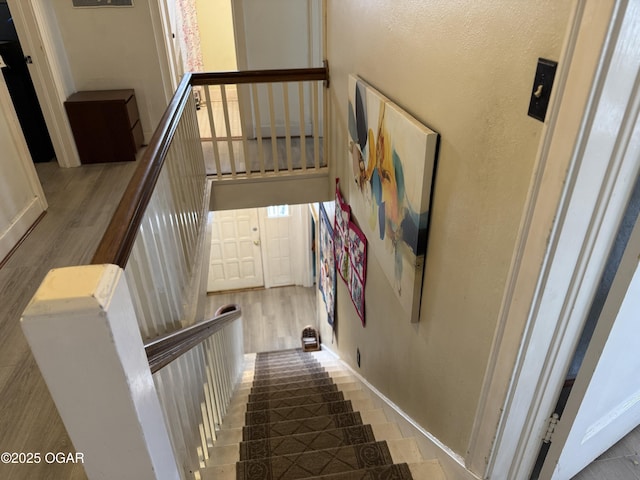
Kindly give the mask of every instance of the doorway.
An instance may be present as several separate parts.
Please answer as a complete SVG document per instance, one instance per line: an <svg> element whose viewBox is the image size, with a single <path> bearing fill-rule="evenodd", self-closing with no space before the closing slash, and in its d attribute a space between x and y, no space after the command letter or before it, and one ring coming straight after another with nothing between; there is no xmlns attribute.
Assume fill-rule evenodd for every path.
<svg viewBox="0 0 640 480"><path fill-rule="evenodd" d="M6 0L0 0L0 53L5 65L2 69L3 75L32 159L36 163L48 162L56 158L53 146L27 65L31 61L30 57L25 57L14 25L12 16Z"/></svg>
<svg viewBox="0 0 640 480"><path fill-rule="evenodd" d="M310 287L314 284L313 269L314 256L313 251L312 219L308 205L280 205L270 207L212 212L212 236L207 291L212 292L258 288L268 288L295 285Z"/></svg>

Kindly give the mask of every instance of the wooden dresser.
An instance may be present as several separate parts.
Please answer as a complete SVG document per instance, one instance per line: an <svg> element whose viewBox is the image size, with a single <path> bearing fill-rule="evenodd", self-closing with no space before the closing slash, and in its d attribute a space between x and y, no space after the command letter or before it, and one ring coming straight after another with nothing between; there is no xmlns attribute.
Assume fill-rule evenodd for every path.
<svg viewBox="0 0 640 480"><path fill-rule="evenodd" d="M143 135L135 95L133 89L121 90L83 91L75 93L69 97L65 103L65 107L82 164L129 161L135 160L137 150L143 143Z"/></svg>

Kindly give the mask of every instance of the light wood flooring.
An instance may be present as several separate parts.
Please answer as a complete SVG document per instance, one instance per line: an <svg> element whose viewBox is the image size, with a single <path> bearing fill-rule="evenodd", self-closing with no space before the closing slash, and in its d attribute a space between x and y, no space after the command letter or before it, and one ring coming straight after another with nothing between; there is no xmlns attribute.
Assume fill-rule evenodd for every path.
<svg viewBox="0 0 640 480"><path fill-rule="evenodd" d="M0 452L75 452L20 329L19 320L21 314L47 272L52 268L88 262L135 167L135 163L90 165L72 169L59 169L55 162L36 166L50 207L40 223L0 271ZM287 287L274 289L218 294L210 296L209 312L226 303L239 303L243 309L246 352L274 350L296 347L302 327L314 323L315 299L313 290L300 287ZM574 478L578 480L640 480L640 426ZM78 480L86 478L81 465L40 464L26 465L0 464L0 479Z"/></svg>
<svg viewBox="0 0 640 480"><path fill-rule="evenodd" d="M37 168L49 207L45 216L23 243L0 270L0 452L38 452L44 456L47 452L75 452L46 386L34 361L19 324L21 314L48 271L53 268L88 263L135 168L135 162L114 164L88 165L76 168L60 169L56 162L37 164ZM43 461L38 465L0 464L0 478L13 480L32 479L86 479L82 465L47 464Z"/></svg>
<svg viewBox="0 0 640 480"><path fill-rule="evenodd" d="M315 289L296 286L209 294L208 298L211 312L223 305L233 303L240 305L242 309L244 341L245 353L252 353L287 349L300 347L300 337L303 327L316 324L316 304Z"/></svg>

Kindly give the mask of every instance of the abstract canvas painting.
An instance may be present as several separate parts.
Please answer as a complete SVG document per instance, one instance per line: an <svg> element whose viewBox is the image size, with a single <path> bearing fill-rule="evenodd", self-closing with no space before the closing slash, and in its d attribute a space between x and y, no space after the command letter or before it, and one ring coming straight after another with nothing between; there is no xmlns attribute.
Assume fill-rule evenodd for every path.
<svg viewBox="0 0 640 480"><path fill-rule="evenodd" d="M350 74L348 97L348 154L351 161L355 194L350 195L350 206L367 238L370 251L377 259L390 284L391 294L397 298L407 317L413 322L418 322L424 262L427 246L427 234L431 194L435 165L438 134L426 127L364 81Z"/></svg>

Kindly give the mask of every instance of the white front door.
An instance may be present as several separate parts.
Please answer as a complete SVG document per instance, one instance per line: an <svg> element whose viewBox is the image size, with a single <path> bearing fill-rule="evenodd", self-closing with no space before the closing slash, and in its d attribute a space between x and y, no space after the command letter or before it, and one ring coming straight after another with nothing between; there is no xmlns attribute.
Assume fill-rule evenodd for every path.
<svg viewBox="0 0 640 480"><path fill-rule="evenodd" d="M291 212L291 207L286 205L264 208L260 212L260 218L264 242L264 252L265 262L264 266L265 280L265 285L267 288L294 284L292 261L291 221L292 217Z"/></svg>
<svg viewBox="0 0 640 480"><path fill-rule="evenodd" d="M562 480L571 478L640 423L640 336L638 332L638 318L640 311L640 222L637 221L614 280L564 412L560 420L541 474L542 479Z"/></svg>
<svg viewBox="0 0 640 480"><path fill-rule="evenodd" d="M240 210L221 211L213 212L212 240L207 290L211 292L215 291L250 288L264 286L260 240L260 234L257 208Z"/></svg>

